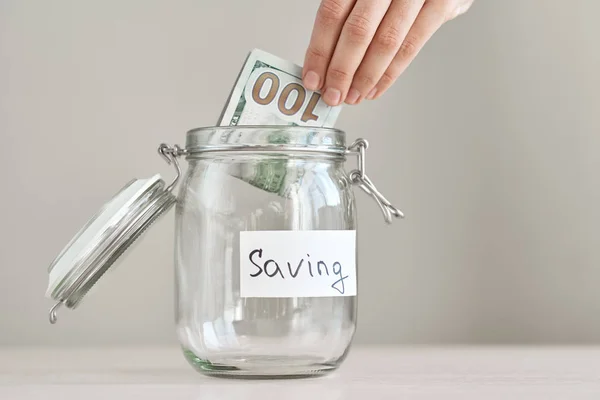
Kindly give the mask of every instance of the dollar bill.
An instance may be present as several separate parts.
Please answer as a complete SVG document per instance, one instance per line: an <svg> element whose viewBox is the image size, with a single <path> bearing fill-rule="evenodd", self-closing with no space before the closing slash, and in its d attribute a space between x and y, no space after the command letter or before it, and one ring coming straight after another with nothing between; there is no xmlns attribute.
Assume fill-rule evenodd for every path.
<svg viewBox="0 0 600 400"><path fill-rule="evenodd" d="M283 59L259 49L254 49L249 53L239 74L218 122L218 126L267 125L281 125L327 127L334 127L342 106L330 107L322 100L320 92L307 90L302 83L302 67L292 62Z"/></svg>
<svg viewBox="0 0 600 400"><path fill-rule="evenodd" d="M218 126L245 126L249 125L260 126L299 126L334 127L342 106L331 107L322 100L320 92L307 90L302 84L302 67L296 64L259 49L254 49L249 53L239 74L218 122ZM254 165L243 169L240 179L263 190L285 196L290 183L297 182L302 171L296 170L291 178L288 174L288 168L286 159L265 158ZM271 134L267 139L270 144L287 144L288 137L283 130ZM306 139L307 143L311 140L310 134ZM248 172L246 168L253 168Z"/></svg>

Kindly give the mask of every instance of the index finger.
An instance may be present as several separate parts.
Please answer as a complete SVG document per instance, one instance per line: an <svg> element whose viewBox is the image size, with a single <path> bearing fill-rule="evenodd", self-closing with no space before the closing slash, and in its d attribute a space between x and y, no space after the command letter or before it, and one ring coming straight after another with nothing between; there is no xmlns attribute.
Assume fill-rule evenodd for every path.
<svg viewBox="0 0 600 400"><path fill-rule="evenodd" d="M306 52L302 76L305 87L309 90L317 90L321 89L325 80L325 74L330 61L333 54L344 23L357 0L322 0L315 19L315 23L308 48Z"/></svg>

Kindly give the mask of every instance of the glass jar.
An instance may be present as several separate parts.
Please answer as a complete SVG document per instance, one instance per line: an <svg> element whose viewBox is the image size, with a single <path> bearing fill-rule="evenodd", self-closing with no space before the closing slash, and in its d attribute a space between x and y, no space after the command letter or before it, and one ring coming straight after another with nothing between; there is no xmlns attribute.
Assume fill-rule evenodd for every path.
<svg viewBox="0 0 600 400"><path fill-rule="evenodd" d="M357 184L375 199L388 222L403 215L379 193L366 175L365 162L366 141L359 139L348 148L344 131L328 128L271 127L209 127L188 131L185 148L161 145L158 152L177 169L177 178L168 186L158 176L132 182L109 202L76 237L51 265L48 295L58 302L49 315L52 323L56 322L56 310L61 304L74 309L87 291L153 220L175 203L176 330L186 359L200 372L211 375L256 376L278 377L316 375L335 370L347 355L355 331L357 306L356 207L352 186ZM189 164L176 197L171 193L182 176L178 159L184 155ZM358 168L346 174L343 163L350 154L358 156Z"/></svg>

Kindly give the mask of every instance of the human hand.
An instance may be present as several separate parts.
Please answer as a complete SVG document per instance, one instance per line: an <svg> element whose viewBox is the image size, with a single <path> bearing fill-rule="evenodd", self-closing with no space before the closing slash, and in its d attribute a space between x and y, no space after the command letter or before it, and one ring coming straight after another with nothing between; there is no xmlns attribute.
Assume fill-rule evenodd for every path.
<svg viewBox="0 0 600 400"><path fill-rule="evenodd" d="M322 0L316 16L315 23L303 66L303 83L308 90L322 90L324 101L331 106L339 105L344 101L348 104L358 104L364 99L372 100L379 97L389 88L412 61L424 45L443 24L466 12L475 0Z"/></svg>

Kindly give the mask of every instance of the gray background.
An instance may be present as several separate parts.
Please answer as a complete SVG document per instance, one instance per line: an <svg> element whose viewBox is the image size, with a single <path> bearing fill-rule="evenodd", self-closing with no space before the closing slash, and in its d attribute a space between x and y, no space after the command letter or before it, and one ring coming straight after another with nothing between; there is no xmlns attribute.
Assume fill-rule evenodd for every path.
<svg viewBox="0 0 600 400"><path fill-rule="evenodd" d="M387 227L374 201L359 193L361 292L357 343L573 343L600 342L600 251L598 229L600 222L600 48L599 1L477 0L470 13L442 27L390 92L377 101L343 109L338 125L352 139L361 136L370 140L369 167L372 180L408 217ZM156 146L163 141L183 144L186 129L214 124L249 49L258 47L301 64L319 1L254 0L250 1L66 1L0 0L0 130L3 152L0 158L2 222L0 226L0 344L129 344L176 343L173 322L173 214L161 220L113 273L109 274L76 312L63 312L57 326L49 326L46 313L51 303L45 296L48 263L93 212L130 178L172 172L156 154Z"/></svg>

